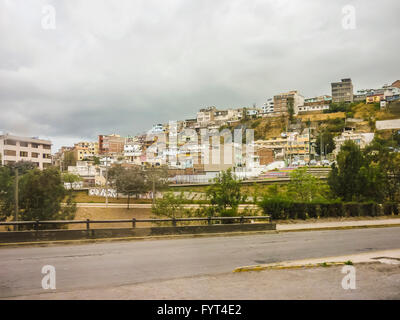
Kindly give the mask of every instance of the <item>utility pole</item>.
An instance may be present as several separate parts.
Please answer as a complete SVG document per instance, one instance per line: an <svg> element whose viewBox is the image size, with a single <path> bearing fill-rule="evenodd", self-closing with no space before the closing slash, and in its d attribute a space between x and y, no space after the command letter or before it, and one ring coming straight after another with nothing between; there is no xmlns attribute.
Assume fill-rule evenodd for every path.
<svg viewBox="0 0 400 320"><path fill-rule="evenodd" d="M322 136L322 132L321 131L320 142L320 157L322 162L323 158L322 160L323 149L323 142L322 138L323 140Z"/></svg>
<svg viewBox="0 0 400 320"><path fill-rule="evenodd" d="M155 178L153 174L152 185L152 203L154 207L155 204Z"/></svg>
<svg viewBox="0 0 400 320"><path fill-rule="evenodd" d="M19 192L19 188L18 184L19 176L18 168L15 168L15 214L14 219L16 223L18 220L19 202L19 196L18 198ZM14 231L18 231L18 225L15 225L14 227Z"/></svg>
<svg viewBox="0 0 400 320"><path fill-rule="evenodd" d="M106 181L105 188L106 193L105 198L106 198L105 201L106 208L108 208L108 154L106 154L106 172L105 177Z"/></svg>

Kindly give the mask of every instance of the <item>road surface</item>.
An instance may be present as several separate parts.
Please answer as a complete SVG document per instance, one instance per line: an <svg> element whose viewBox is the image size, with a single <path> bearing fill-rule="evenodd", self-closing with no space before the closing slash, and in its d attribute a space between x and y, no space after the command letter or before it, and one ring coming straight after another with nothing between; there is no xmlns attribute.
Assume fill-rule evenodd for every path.
<svg viewBox="0 0 400 320"><path fill-rule="evenodd" d="M56 269L57 292L80 290L95 288L99 290L119 286L205 275L214 275L229 272L240 266L341 255L400 248L400 227L392 228L362 229L327 231L319 231L227 237L195 238L183 239L103 243L41 247L0 248L0 298L24 296L43 293L41 285L42 277L41 270L44 265L53 265Z"/></svg>

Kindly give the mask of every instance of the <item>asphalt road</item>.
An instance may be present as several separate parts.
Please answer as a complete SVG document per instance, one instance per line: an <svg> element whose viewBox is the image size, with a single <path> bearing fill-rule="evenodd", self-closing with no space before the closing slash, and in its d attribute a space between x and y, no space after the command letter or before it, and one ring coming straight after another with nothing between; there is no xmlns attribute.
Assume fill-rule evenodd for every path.
<svg viewBox="0 0 400 320"><path fill-rule="evenodd" d="M41 287L42 276L41 270L44 265L53 265L56 269L56 292L93 288L101 289L139 283L180 278L191 276L223 273L231 271L235 268L241 266L320 257L341 255L400 248L400 227L388 228L303 232L227 237L193 238L189 239L102 243L82 245L39 247L1 248L0 253L0 297L15 297L46 292Z"/></svg>

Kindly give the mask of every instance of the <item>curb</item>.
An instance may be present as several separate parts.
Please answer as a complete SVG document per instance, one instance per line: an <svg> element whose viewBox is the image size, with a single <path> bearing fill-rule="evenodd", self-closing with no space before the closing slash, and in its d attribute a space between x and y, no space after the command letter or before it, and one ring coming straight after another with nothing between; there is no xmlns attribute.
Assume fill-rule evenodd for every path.
<svg viewBox="0 0 400 320"><path fill-rule="evenodd" d="M340 265L344 265L347 263L345 262L325 262L323 263L306 264L292 265L267 265L263 266L259 265L253 266L246 266L237 268L233 270L234 273L243 272L259 271L270 270L275 270L294 269L307 268L328 267Z"/></svg>
<svg viewBox="0 0 400 320"><path fill-rule="evenodd" d="M211 233L193 234L171 235L150 236L138 237L130 237L108 238L89 239L69 240L44 241L32 242L1 243L0 244L0 248L12 247L35 246L58 245L85 244L92 243L112 242L117 241L134 241L157 240L167 240L193 238L219 237L234 236L240 236L262 234L275 234L279 233L275 230L267 230L263 231L238 232L226 233Z"/></svg>
<svg viewBox="0 0 400 320"><path fill-rule="evenodd" d="M399 227L400 227L400 224L380 224L376 225L362 225L346 226L342 226L322 227L311 228L295 229L287 229L275 230L279 233L294 232L315 231L343 230L358 229L378 228Z"/></svg>

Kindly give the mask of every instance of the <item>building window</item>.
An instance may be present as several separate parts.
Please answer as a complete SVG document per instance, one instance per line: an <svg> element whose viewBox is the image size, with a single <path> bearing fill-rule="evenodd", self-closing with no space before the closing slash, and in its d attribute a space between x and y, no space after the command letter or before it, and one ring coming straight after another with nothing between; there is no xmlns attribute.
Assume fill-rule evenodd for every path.
<svg viewBox="0 0 400 320"><path fill-rule="evenodd" d="M33 158L39 158L39 155L41 154L33 152L31 154L32 159Z"/></svg>
<svg viewBox="0 0 400 320"><path fill-rule="evenodd" d="M45 159L51 159L51 154L45 154L44 152L43 157Z"/></svg>
<svg viewBox="0 0 400 320"><path fill-rule="evenodd" d="M16 156L16 151L14 150L4 150L4 155L7 156Z"/></svg>
<svg viewBox="0 0 400 320"><path fill-rule="evenodd" d="M16 146L16 141L14 140L5 140L5 143L3 144L7 145L11 145Z"/></svg>
<svg viewBox="0 0 400 320"><path fill-rule="evenodd" d="M22 151L20 151L20 157L28 157L28 152Z"/></svg>
<svg viewBox="0 0 400 320"><path fill-rule="evenodd" d="M20 147L28 147L28 142L20 142Z"/></svg>
<svg viewBox="0 0 400 320"><path fill-rule="evenodd" d="M38 148L39 146L40 145L36 143L32 143L32 148Z"/></svg>

